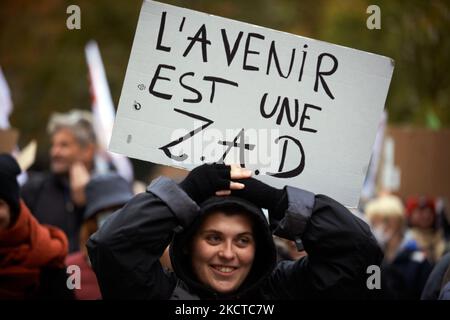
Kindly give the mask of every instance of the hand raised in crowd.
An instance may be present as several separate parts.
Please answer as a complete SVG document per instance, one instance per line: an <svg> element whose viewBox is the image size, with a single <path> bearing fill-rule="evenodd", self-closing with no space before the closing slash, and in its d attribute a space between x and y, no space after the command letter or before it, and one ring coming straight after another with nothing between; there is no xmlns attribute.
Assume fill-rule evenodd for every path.
<svg viewBox="0 0 450 320"><path fill-rule="evenodd" d="M85 188L90 179L90 173L82 162L75 162L70 169L70 185L72 197L73 202L78 206L84 206L86 202L85 192Z"/></svg>
<svg viewBox="0 0 450 320"><path fill-rule="evenodd" d="M279 206L282 201L284 202L283 209L287 204L287 199L288 198L284 197L285 193L283 189L278 189L271 186L259 180L249 177L240 180L240 183L245 185L245 188L235 189L230 191L231 195L240 197L245 199L253 203L262 208L265 208L269 210L275 210Z"/></svg>
<svg viewBox="0 0 450 320"><path fill-rule="evenodd" d="M240 167L237 165L213 164L204 164L192 170L186 178L180 183L180 186L198 205L213 195L227 195L231 193L231 190L238 190L246 187L241 183L230 180L233 179L238 179L249 178L252 173L251 171Z"/></svg>
<svg viewBox="0 0 450 320"><path fill-rule="evenodd" d="M230 168L230 178L233 179L243 179L250 178L252 174L252 171L245 168L241 168L238 164L233 164L229 166ZM217 196L221 196L230 195L233 189L234 190L240 190L245 188L245 185L243 183L230 181L229 188L223 189L225 190L220 190L215 193Z"/></svg>

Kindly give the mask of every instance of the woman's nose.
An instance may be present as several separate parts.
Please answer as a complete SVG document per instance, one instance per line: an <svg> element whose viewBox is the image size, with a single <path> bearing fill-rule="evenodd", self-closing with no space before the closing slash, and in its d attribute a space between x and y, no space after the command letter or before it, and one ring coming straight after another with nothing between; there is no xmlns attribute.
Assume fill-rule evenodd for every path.
<svg viewBox="0 0 450 320"><path fill-rule="evenodd" d="M221 258L228 259L228 260L233 259L235 255L232 244L230 243L224 243L221 247L219 251L219 255Z"/></svg>

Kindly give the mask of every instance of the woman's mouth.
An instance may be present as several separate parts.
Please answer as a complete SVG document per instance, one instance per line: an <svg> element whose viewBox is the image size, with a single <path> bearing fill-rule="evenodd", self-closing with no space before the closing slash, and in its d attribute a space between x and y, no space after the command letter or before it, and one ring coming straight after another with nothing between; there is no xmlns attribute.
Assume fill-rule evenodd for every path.
<svg viewBox="0 0 450 320"><path fill-rule="evenodd" d="M227 275L231 274L236 270L239 268L232 266L215 265L211 265L211 268L217 271L221 274L223 274Z"/></svg>

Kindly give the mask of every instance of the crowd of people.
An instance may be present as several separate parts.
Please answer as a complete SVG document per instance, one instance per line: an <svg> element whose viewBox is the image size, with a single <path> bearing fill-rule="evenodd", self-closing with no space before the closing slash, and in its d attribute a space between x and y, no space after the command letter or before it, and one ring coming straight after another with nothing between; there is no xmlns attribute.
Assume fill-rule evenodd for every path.
<svg viewBox="0 0 450 320"><path fill-rule="evenodd" d="M403 199L391 194L382 195L366 203L360 217L331 198L290 186L280 189L274 188L253 178L250 171L234 165L206 164L172 179L166 174L155 178L147 188L134 189L132 184L117 173L113 165L99 171L97 163L97 141L88 112L74 111L52 117L47 130L51 140L49 172L29 172L26 183L20 186L17 179L22 170L12 155L0 154L0 299L76 299L81 300L114 299L234 299L245 298L278 299L396 299L427 300L450 299L450 219L445 204L429 197L413 197ZM368 286L368 266L379 266L381 271L381 287L373 289ZM70 266L77 266L79 279L66 270ZM80 285L70 285L72 281L78 281Z"/></svg>

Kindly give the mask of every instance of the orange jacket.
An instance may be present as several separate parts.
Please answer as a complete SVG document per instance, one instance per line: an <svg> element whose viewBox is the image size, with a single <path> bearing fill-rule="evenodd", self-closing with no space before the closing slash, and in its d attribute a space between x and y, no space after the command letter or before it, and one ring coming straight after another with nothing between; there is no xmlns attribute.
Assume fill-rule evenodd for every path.
<svg viewBox="0 0 450 320"><path fill-rule="evenodd" d="M41 225L32 215L23 201L21 199L20 208L20 212L16 223L8 229L4 230L0 230L0 298L15 299L26 298L32 296L38 290L41 271L43 267L54 268L64 268L64 261L68 251L68 241L66 235L59 229L53 226Z"/></svg>

